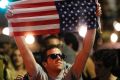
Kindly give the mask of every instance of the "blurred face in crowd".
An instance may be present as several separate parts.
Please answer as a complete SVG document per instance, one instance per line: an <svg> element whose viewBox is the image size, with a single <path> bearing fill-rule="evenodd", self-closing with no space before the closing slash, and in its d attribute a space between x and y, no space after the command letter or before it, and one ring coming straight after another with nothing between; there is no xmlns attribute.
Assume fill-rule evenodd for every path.
<svg viewBox="0 0 120 80"><path fill-rule="evenodd" d="M45 63L45 65L44 65L48 72L49 71L60 71L63 67L63 59L64 57L61 52L60 49L56 48L53 48L47 51L47 61Z"/></svg>
<svg viewBox="0 0 120 80"><path fill-rule="evenodd" d="M3 47L5 50L9 50L10 49L12 45L9 43L5 43L4 42Z"/></svg>
<svg viewBox="0 0 120 80"><path fill-rule="evenodd" d="M16 49L13 54L13 60L14 64L16 67L23 66L23 60L19 50L17 49Z"/></svg>
<svg viewBox="0 0 120 80"><path fill-rule="evenodd" d="M53 39L50 39L47 41L48 45L56 45L60 44L60 40L56 38L51 38Z"/></svg>

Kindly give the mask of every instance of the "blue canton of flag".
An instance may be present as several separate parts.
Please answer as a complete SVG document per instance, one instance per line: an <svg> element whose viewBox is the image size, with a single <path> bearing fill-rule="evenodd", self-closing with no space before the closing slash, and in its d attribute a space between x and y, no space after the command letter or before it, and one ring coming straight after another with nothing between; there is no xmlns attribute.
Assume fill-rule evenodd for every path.
<svg viewBox="0 0 120 80"><path fill-rule="evenodd" d="M88 29L90 29L97 28L98 26L98 22L96 14L96 4L94 0L66 0L64 1L56 1L55 3L59 14L60 20L60 27L61 31L68 32L76 32L81 25L86 25Z"/></svg>

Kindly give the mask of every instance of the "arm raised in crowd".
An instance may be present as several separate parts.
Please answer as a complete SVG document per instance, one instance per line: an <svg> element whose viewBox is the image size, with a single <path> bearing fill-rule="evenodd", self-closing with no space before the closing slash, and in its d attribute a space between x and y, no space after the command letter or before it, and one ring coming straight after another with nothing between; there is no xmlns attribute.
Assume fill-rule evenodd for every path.
<svg viewBox="0 0 120 80"><path fill-rule="evenodd" d="M88 30L86 35L83 41L83 48L79 51L77 56L76 57L75 61L72 68L74 69L72 70L74 74L75 74L77 78L81 78L80 77L85 65L88 58L89 54L91 51L93 47L95 37L96 33L96 29L94 28L95 29L90 29ZM100 17L102 13L101 12L101 8L99 3L97 2L96 16ZM100 28L100 25L99 26Z"/></svg>
<svg viewBox="0 0 120 80"><path fill-rule="evenodd" d="M25 43L24 41L24 37L20 36L14 36L14 37L16 41L16 43L21 53L21 55L23 59L25 66L30 76L31 75L36 74L37 70L36 64L37 64L32 53Z"/></svg>
<svg viewBox="0 0 120 80"><path fill-rule="evenodd" d="M74 63L72 69L73 67L73 72L76 76L78 79L80 77L85 65L88 58L89 54L92 49L95 37L96 31L96 29L90 29L92 30L88 30L85 38L84 39L83 43L83 47L80 51L79 53L78 51L78 55L77 55Z"/></svg>

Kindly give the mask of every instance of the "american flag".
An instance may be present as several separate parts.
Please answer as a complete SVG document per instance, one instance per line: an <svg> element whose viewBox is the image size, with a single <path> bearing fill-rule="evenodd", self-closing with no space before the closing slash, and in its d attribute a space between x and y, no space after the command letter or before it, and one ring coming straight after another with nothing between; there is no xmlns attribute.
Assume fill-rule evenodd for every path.
<svg viewBox="0 0 120 80"><path fill-rule="evenodd" d="M76 32L80 26L84 24L86 25L88 29L96 28L98 27L98 23L96 15L96 4L94 0L24 0L22 1L18 1L11 4L11 11L13 15L10 17L8 17L8 20L10 24L12 27L14 35L20 35L33 34L37 35L50 34L57 33L61 31L62 32Z"/></svg>

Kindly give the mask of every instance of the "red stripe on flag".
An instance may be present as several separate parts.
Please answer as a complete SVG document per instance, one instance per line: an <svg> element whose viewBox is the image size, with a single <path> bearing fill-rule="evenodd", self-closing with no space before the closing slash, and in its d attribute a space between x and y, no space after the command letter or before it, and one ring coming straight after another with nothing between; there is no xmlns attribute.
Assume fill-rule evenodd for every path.
<svg viewBox="0 0 120 80"><path fill-rule="evenodd" d="M60 30L58 29L49 29L45 30L41 30L31 31L33 32L27 31L18 32L14 32L12 33L16 36L26 35L30 34L34 35L38 35L51 34L55 34L60 32Z"/></svg>
<svg viewBox="0 0 120 80"><path fill-rule="evenodd" d="M43 25L54 24L58 24L59 23L59 19L53 19L55 20L50 20L38 21L25 22L12 23L11 22L13 28L14 27L23 27L24 25L24 27L28 26L26 27L30 26Z"/></svg>
<svg viewBox="0 0 120 80"><path fill-rule="evenodd" d="M59 13L55 10L50 10L52 11L47 11L35 12L25 13L15 14L10 18L21 18L28 17L39 16L52 15L57 14Z"/></svg>
<svg viewBox="0 0 120 80"><path fill-rule="evenodd" d="M58 18L59 18L59 15L56 9L55 1L54 0L52 1L53 0L46 2L48 1L42 1L42 0L40 1L38 0L38 3L36 0L36 2L33 0L35 2L33 3L34 2L29 2L29 0L28 1L19 3L13 3L12 7L11 5L12 9L10 9L14 11L12 12L13 14L9 19L11 26L12 24L13 30L13 34L17 36L25 35L30 34L37 35L50 34L54 34L59 32L60 30L59 31L59 27L58 23L59 25L60 21ZM58 26L51 27L53 26L48 26L50 25L54 25L54 24ZM48 27L48 28L46 27L47 25Z"/></svg>
<svg viewBox="0 0 120 80"><path fill-rule="evenodd" d="M54 6L55 4L53 1L51 2L45 2L37 3L33 3L21 4L14 5L11 7L17 9L22 8L33 8L37 7L50 6Z"/></svg>

